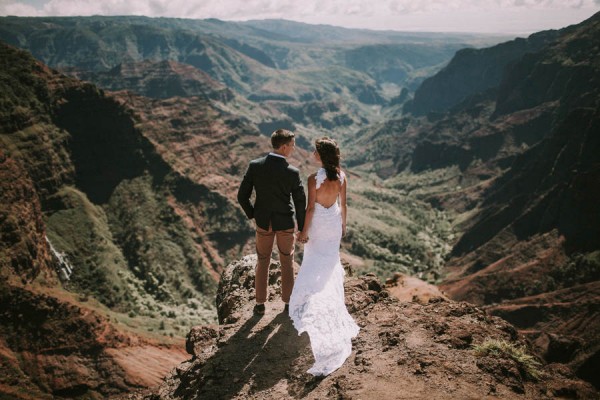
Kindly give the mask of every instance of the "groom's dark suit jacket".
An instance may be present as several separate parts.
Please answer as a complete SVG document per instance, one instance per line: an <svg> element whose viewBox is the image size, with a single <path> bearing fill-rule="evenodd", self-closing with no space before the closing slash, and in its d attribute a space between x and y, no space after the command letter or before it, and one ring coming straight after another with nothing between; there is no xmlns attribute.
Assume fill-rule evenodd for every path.
<svg viewBox="0 0 600 400"><path fill-rule="evenodd" d="M291 229L295 227L294 218L294 211L292 203L296 211L296 219L299 231L303 229L305 217L306 197L298 169L289 165L285 158L269 155L251 161L247 171L238 190L238 201L249 219L254 218L258 227L268 230L270 224L273 231ZM250 200L253 188L256 193L256 199L253 206Z"/></svg>

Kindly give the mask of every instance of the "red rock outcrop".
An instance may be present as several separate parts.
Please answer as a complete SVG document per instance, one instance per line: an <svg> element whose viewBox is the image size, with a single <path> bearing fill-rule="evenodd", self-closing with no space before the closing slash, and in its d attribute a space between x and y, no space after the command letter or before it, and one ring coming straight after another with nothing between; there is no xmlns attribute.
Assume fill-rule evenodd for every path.
<svg viewBox="0 0 600 400"><path fill-rule="evenodd" d="M4 375L0 379L0 393L21 398L77 397L82 396L103 397L130 391L138 388L155 386L172 367L185 358L180 340L169 344L155 339L145 338L116 327L114 322L93 309L77 303L59 290L4 285L0 297L2 308L0 312L0 361Z"/></svg>
<svg viewBox="0 0 600 400"><path fill-rule="evenodd" d="M2 245L0 249L0 279L6 279L12 276L20 277L24 282L32 280L42 273L45 279L51 282L56 280L52 271L53 263L49 247L45 239L45 227L42 217L40 202L32 182L27 173L15 160L9 157L0 149L0 234Z"/></svg>

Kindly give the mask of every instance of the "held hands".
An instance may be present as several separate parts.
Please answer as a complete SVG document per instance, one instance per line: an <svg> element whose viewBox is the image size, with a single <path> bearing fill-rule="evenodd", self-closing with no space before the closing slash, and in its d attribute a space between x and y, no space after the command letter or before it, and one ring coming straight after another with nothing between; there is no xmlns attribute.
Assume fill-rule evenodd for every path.
<svg viewBox="0 0 600 400"><path fill-rule="evenodd" d="M303 244L308 242L309 238L303 231L298 231L300 232L297 232L296 238L299 243L303 243Z"/></svg>
<svg viewBox="0 0 600 400"><path fill-rule="evenodd" d="M296 239L299 243L303 243L304 244L308 242L309 238L306 233L302 232L304 231L298 231L296 235ZM345 223L343 226L342 224L342 237L345 237L347 233L346 227Z"/></svg>

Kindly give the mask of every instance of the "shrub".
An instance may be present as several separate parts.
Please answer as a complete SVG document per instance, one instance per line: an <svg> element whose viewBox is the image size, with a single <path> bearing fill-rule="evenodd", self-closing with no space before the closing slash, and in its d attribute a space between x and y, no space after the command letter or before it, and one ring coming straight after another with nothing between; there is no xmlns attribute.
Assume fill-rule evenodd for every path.
<svg viewBox="0 0 600 400"><path fill-rule="evenodd" d="M519 370L523 373L525 378L536 381L541 377L541 373L539 369L541 365L534 356L528 354L526 349L522 346L518 346L504 340L487 339L482 344L472 346L476 356L492 356L510 359L517 363Z"/></svg>

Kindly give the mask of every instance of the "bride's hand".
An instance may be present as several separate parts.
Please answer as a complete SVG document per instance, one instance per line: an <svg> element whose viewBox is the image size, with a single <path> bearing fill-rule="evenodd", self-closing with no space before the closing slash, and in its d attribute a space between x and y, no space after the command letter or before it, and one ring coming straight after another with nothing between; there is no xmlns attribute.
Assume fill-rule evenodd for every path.
<svg viewBox="0 0 600 400"><path fill-rule="evenodd" d="M307 242L309 238L308 237L303 231L297 233L297 241L301 243L305 243Z"/></svg>
<svg viewBox="0 0 600 400"><path fill-rule="evenodd" d="M342 237L345 237L347 232L345 223L343 226L342 224Z"/></svg>

